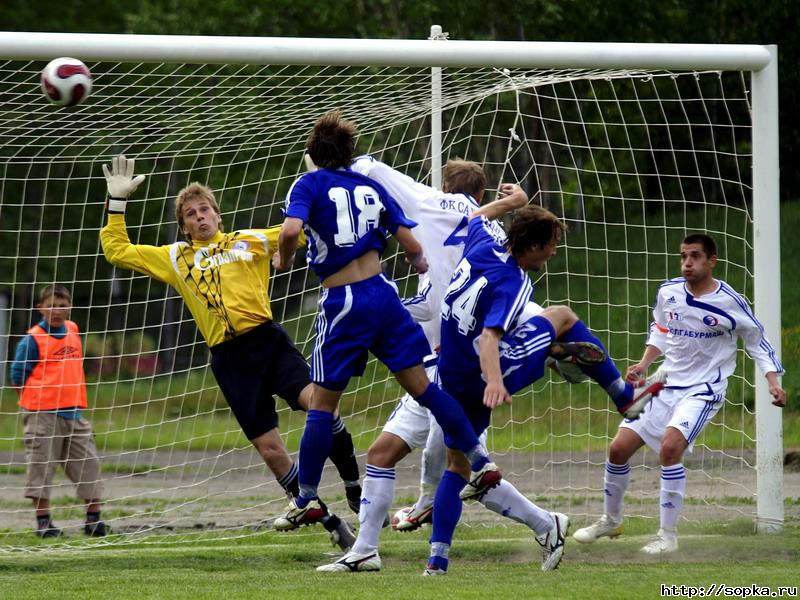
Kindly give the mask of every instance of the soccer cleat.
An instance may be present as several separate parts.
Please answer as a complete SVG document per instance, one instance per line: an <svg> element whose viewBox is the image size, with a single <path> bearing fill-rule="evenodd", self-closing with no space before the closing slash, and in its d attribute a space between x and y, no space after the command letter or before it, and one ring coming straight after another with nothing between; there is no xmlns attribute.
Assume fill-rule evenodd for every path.
<svg viewBox="0 0 800 600"><path fill-rule="evenodd" d="M273 526L276 530L283 531L293 530L303 525L308 525L321 522L328 515L327 508L322 506L318 500L312 500L303 508L299 508L296 503L295 499L292 499L289 504L284 515L275 519Z"/></svg>
<svg viewBox="0 0 800 600"><path fill-rule="evenodd" d="M623 528L622 524L613 522L608 516L604 514L594 523L584 528L577 530L572 536L574 540L580 543L592 543L601 537L608 537L613 538L617 537L623 533Z"/></svg>
<svg viewBox="0 0 800 600"><path fill-rule="evenodd" d="M340 523L337 528L330 532L330 539L333 546L337 546L338 545L342 552L348 553L356 541L356 538L354 532L350 525L344 520L340 518Z"/></svg>
<svg viewBox="0 0 800 600"><path fill-rule="evenodd" d="M621 409L620 412L626 419L633 420L638 419L647 405L653 397L658 395L663 388L667 378L667 374L663 367L659 367L650 377L648 377L640 387L639 391L634 391L634 399L631 404Z"/></svg>
<svg viewBox="0 0 800 600"><path fill-rule="evenodd" d="M59 528L55 527L51 522L47 527L38 529L35 531L36 535L41 538L49 538L60 537L63 535L63 531Z"/></svg>
<svg viewBox="0 0 800 600"><path fill-rule="evenodd" d="M662 529L660 529L653 540L642 548L641 547L641 552L651 555L658 555L676 552L678 548L677 533Z"/></svg>
<svg viewBox="0 0 800 600"><path fill-rule="evenodd" d="M335 562L317 567L316 571L323 572L356 572L379 571L382 565L380 557L377 551L363 554L349 551Z"/></svg>
<svg viewBox="0 0 800 600"><path fill-rule="evenodd" d="M439 568L433 565L427 564L422 576L442 576L447 574L447 571Z"/></svg>
<svg viewBox="0 0 800 600"><path fill-rule="evenodd" d="M460 493L461 501L478 500L490 489L497 486L502 479L502 475L496 464L492 462L489 462L478 471L473 471L470 480Z"/></svg>
<svg viewBox="0 0 800 600"><path fill-rule="evenodd" d="M345 493L348 506L352 512L358 515L360 511L360 506L362 489L360 485L353 486L345 486Z"/></svg>
<svg viewBox="0 0 800 600"><path fill-rule="evenodd" d="M95 522L85 523L84 528L84 534L90 537L103 537L111 533L111 528L102 521L97 521Z"/></svg>
<svg viewBox="0 0 800 600"><path fill-rule="evenodd" d="M566 382L572 384L581 383L590 379L574 362L567 361L558 361L550 356L546 359L545 364L554 370Z"/></svg>
<svg viewBox="0 0 800 600"><path fill-rule="evenodd" d="M415 506L402 508L395 513L395 517L392 521L392 528L397 531L402 531L404 532L413 531L421 527L423 524L432 522L432 516L433 506L432 504L422 509L418 509L415 503Z"/></svg>
<svg viewBox="0 0 800 600"><path fill-rule="evenodd" d="M601 363L607 358L605 351L599 346L593 343L584 341L578 341L576 342L555 342L550 345L550 356L556 360L572 362L578 364L589 365L593 365Z"/></svg>
<svg viewBox="0 0 800 600"><path fill-rule="evenodd" d="M569 526L569 518L565 515L561 513L551 513L555 522L553 528L548 532L541 536L537 536L536 540L542 548L542 558L541 571L549 571L557 569L562 559L565 547L565 542Z"/></svg>

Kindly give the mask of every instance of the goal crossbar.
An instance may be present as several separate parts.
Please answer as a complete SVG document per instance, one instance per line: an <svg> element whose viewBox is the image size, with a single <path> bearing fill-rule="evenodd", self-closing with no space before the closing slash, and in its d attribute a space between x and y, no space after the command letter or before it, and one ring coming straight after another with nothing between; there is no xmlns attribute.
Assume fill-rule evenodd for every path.
<svg viewBox="0 0 800 600"><path fill-rule="evenodd" d="M447 44L432 44L427 40L241 37L227 36L129 35L67 33L0 32L0 56L12 59L43 60L62 55L75 55L88 60L263 64L348 65L471 67L493 64L508 67L659 69L706 69L758 71L768 66L772 57L767 47L752 45L538 42L448 40Z"/></svg>

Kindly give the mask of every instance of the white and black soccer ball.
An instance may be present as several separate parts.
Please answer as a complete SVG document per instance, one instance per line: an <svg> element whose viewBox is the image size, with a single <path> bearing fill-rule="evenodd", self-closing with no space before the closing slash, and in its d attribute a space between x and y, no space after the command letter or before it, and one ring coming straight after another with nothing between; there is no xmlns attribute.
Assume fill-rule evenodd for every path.
<svg viewBox="0 0 800 600"><path fill-rule="evenodd" d="M404 507L396 511L393 515L390 521L391 526L393 530L396 530L399 523L407 518L409 514L413 511L413 505L408 507Z"/></svg>
<svg viewBox="0 0 800 600"><path fill-rule="evenodd" d="M73 106L82 102L90 95L92 86L92 75L84 63L77 59L66 57L51 60L41 73L41 87L46 98L55 105L61 107Z"/></svg>

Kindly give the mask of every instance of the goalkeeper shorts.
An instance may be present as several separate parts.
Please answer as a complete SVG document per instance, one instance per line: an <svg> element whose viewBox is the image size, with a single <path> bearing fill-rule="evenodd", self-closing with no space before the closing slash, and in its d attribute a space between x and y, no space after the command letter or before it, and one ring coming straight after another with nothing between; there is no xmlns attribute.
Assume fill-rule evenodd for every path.
<svg viewBox="0 0 800 600"><path fill-rule="evenodd" d="M308 363L294 345L286 332L279 324L268 321L230 340L211 347L211 367L220 388L247 438L251 440L277 427L279 422L273 393L284 399L292 410L303 410L298 403L299 394L310 382L310 373Z"/></svg>

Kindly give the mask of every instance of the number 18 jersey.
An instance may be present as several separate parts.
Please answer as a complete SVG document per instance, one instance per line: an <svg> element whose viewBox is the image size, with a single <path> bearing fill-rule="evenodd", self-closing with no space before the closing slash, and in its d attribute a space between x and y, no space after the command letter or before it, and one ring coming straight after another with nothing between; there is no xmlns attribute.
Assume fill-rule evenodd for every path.
<svg viewBox="0 0 800 600"><path fill-rule="evenodd" d="M308 244L307 258L310 266L321 280L337 272L349 263L372 250L377 250L381 255L386 245L387 230L394 234L399 226L414 227L416 223L407 218L392 197L379 183L349 169L324 169L304 174L293 183L287 195L285 214L303 221Z"/></svg>

